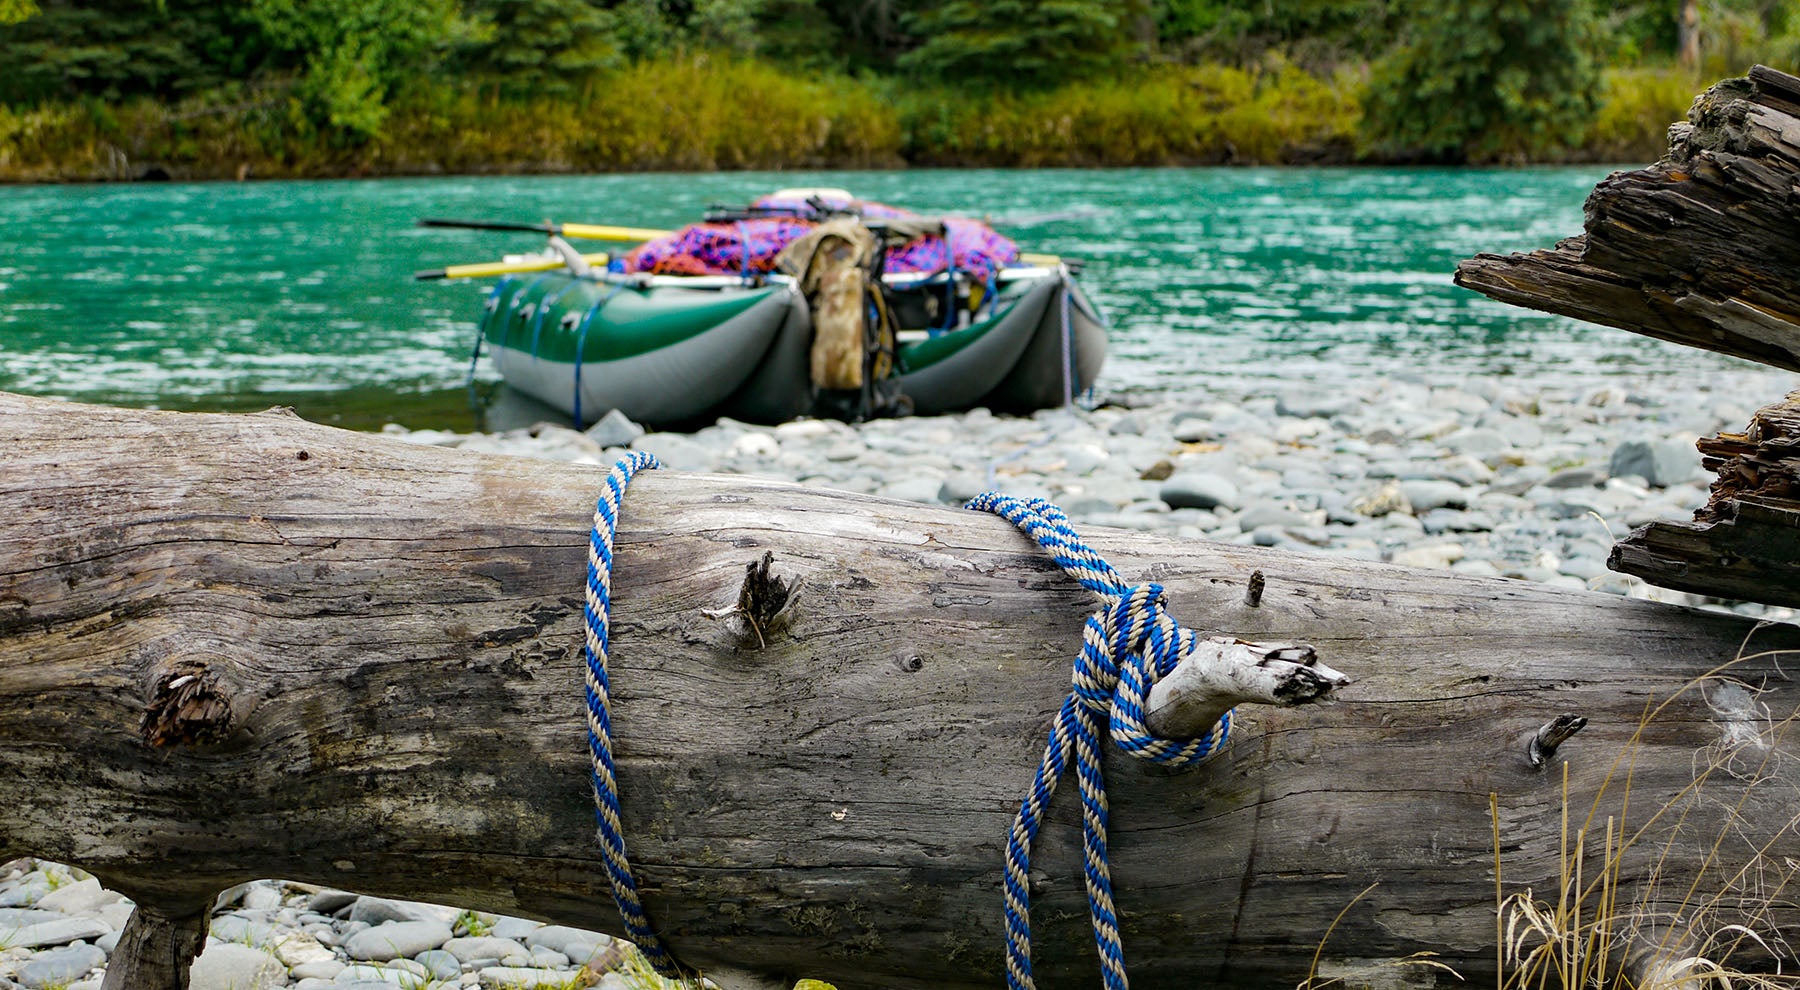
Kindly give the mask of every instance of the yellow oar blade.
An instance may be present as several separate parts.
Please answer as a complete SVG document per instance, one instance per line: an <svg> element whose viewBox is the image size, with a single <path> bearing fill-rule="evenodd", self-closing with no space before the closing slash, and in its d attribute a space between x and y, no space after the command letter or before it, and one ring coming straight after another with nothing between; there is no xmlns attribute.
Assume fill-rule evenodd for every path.
<svg viewBox="0 0 1800 990"><path fill-rule="evenodd" d="M1062 258L1058 255L1037 253L1021 253L1020 258L1025 264L1038 267L1054 267L1062 262Z"/></svg>
<svg viewBox="0 0 1800 990"><path fill-rule="evenodd" d="M544 258L513 262L493 262L448 266L442 269L416 272L415 279L434 279L482 278L511 274L547 271L564 268L566 264L560 259ZM590 265L603 266L609 262L610 256L604 252L582 256Z"/></svg>
<svg viewBox="0 0 1800 990"><path fill-rule="evenodd" d="M652 240L669 235L672 231L655 229L618 226L565 223L558 226L563 237L618 242L640 242Z"/></svg>

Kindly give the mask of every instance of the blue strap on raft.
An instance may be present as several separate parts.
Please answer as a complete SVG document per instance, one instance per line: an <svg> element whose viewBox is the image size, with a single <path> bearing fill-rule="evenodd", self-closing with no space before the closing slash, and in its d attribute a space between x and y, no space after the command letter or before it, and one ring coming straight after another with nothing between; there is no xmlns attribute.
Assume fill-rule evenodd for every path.
<svg viewBox="0 0 1800 990"><path fill-rule="evenodd" d="M1229 735L1232 714L1227 711L1204 737L1171 741L1151 735L1144 723L1144 703L1151 686L1174 668L1199 638L1168 615L1162 586L1152 583L1127 587L1111 565L1087 546L1058 507L1043 499L1022 499L989 492L969 502L966 508L999 514L1037 541L1064 571L1101 599L1102 605L1085 623L1082 648L1073 666L1071 690L1058 713L1031 790L1022 803L1009 837L1004 885L1007 938L1007 974L1009 990L1032 990L1029 879L1031 847L1056 786L1074 755L1083 810L1085 873L1091 918L1106 990L1126 990L1128 983L1112 893L1106 834L1108 812L1100 754L1099 727L1104 715L1115 743L1131 756L1177 767L1198 765L1220 752Z"/></svg>
<svg viewBox="0 0 1800 990"><path fill-rule="evenodd" d="M1021 804L1008 841L1004 880L1008 987L1012 990L1032 990L1029 879L1031 847L1055 790L1073 755L1083 811L1086 888L1106 990L1127 990L1128 982L1111 886L1106 833L1108 813L1100 754L1099 726L1104 715L1115 743L1132 756L1175 767L1194 766L1218 755L1229 736L1232 718L1227 711L1204 737L1173 741L1152 735L1144 724L1144 704L1151 687L1192 650L1198 637L1169 616L1162 586L1152 583L1128 587L1109 563L1085 544L1060 508L1043 499L1021 499L990 491L969 502L966 508L998 514L1037 541L1064 571L1101 599L1101 607L1087 619L1071 682L1052 729L1031 790ZM621 831L610 725L608 663L612 554L620 504L628 484L639 471L661 466L653 455L637 451L620 460L608 474L597 502L589 547L584 613L588 731L598 832L610 884L627 931L657 973L671 980L688 977L650 925L632 876Z"/></svg>

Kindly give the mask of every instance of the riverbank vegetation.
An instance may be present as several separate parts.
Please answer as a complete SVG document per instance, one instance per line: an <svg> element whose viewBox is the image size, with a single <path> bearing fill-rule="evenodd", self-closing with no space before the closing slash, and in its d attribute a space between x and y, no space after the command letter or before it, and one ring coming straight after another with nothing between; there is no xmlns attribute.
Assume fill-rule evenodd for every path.
<svg viewBox="0 0 1800 990"><path fill-rule="evenodd" d="M1603 5L1597 0L1477 0L1446 6L1415 0L1057 0L255 0L0 0L0 179L27 181L815 167L1129 165L1244 163L1649 161L1663 151L1665 129L1707 82L1760 61L1791 69L1800 62L1800 13L1789 0L1653 0Z"/></svg>

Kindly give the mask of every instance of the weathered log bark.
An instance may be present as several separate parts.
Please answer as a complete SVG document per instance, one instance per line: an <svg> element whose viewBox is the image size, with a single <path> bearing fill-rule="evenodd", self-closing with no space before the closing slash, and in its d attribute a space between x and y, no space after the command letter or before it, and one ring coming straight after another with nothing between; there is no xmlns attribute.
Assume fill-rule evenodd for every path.
<svg viewBox="0 0 1800 990"><path fill-rule="evenodd" d="M269 875L618 930L594 836L581 699L580 604L587 530L601 470L416 447L270 415L235 417L122 411L0 396L0 781L0 856L34 853L82 865L164 918L191 918L222 887ZM1609 820L1648 830L1619 865L1620 900L1645 918L1699 915L1689 891L1761 849L1767 879L1800 850L1789 824L1797 745L1783 731L1800 695L1767 653L1732 665L1752 627L1737 618L1536 585L1102 530L1086 534L1128 579L1160 581L1189 625L1253 638L1304 640L1356 679L1341 705L1320 711L1246 707L1226 756L1178 776L1109 754L1114 874L1134 986L1293 987L1335 915L1375 881L1332 933L1326 960L1389 958L1429 949L1473 978L1493 969L1496 827L1506 889L1554 898L1562 866L1565 766L1572 833L1595 807L1587 877ZM649 472L624 499L614 584L613 717L625 833L650 915L685 963L829 979L842 988L961 988L999 983L1003 843L1061 698L1090 598L1010 525L991 516L748 479ZM1037 973L1046 989L1096 984L1080 869L1079 807L1068 784L1055 800L1034 861ZM794 594L759 640L727 613L764 553ZM1792 930L1795 907L1719 902L1716 920ZM1750 650L1800 649L1800 634L1786 625L1755 632ZM1566 712L1589 720L1573 739L1540 727ZM1254 566L1267 580L1254 607L1243 589Z"/></svg>
<svg viewBox="0 0 1800 990"><path fill-rule="evenodd" d="M1800 394L1798 390L1780 402L1757 411L1743 434L1720 434L1698 441L1703 467L1717 473L1707 505L1696 511L1692 522L1660 521L1641 526L1612 549L1608 566L1664 587L1710 595L1800 608Z"/></svg>
<svg viewBox="0 0 1800 990"><path fill-rule="evenodd" d="M1791 370L1800 370L1800 134L1800 78L1758 65L1746 77L1719 83L1697 98L1686 122L1671 126L1669 154L1647 169L1616 173L1600 183L1586 202L1585 233L1565 240L1552 249L1508 256L1481 254L1458 265L1456 283L1507 302L1738 356Z"/></svg>

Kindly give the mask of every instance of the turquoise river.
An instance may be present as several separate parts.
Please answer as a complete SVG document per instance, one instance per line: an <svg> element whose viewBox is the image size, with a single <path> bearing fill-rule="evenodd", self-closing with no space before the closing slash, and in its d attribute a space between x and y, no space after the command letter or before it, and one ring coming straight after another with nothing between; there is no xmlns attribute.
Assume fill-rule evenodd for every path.
<svg viewBox="0 0 1800 990"><path fill-rule="evenodd" d="M697 217L709 204L736 204L783 185L831 185L925 212L985 215L1026 248L1085 260L1083 282L1115 323L1101 394L1201 391L1217 375L1319 379L1387 375L1576 377L1658 376L1730 360L1496 303L1451 285L1454 264L1475 252L1543 248L1580 229L1582 201L1605 168L1519 170L1239 169L743 173L0 187L0 390L180 408L252 408L289 403L314 418L367 428L389 419L414 427L472 428L464 394L475 316L489 282L414 281L411 272L538 248L536 235L418 228L424 216L673 226Z"/></svg>

